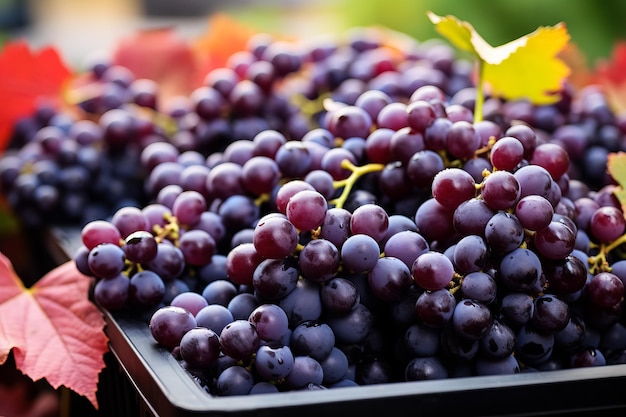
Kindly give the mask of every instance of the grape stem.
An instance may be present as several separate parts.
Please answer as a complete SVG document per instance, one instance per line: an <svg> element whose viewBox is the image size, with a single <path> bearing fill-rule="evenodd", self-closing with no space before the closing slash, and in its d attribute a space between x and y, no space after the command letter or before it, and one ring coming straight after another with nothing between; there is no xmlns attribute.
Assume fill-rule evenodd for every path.
<svg viewBox="0 0 626 417"><path fill-rule="evenodd" d="M591 265L590 272L594 274L601 272L610 272L611 268L607 259L607 255L614 250L626 242L626 233L608 244L601 244L598 254L594 256L590 256L588 259L589 264Z"/></svg>
<svg viewBox="0 0 626 417"><path fill-rule="evenodd" d="M373 163L364 165L359 167L351 163L348 159L344 159L341 164L341 167L350 170L351 174L346 179L333 181L333 187L336 189L343 187L341 194L336 198L328 202L338 208L342 208L346 201L356 181L362 176L368 173L380 171L384 168L385 164L377 164Z"/></svg>
<svg viewBox="0 0 626 417"><path fill-rule="evenodd" d="M168 223L164 226L156 225L152 226L156 235L155 239L159 242L163 241L164 239L168 239L172 241L178 247L178 240L180 236L180 227L178 221L176 217L170 214L167 214L163 216Z"/></svg>
<svg viewBox="0 0 626 417"><path fill-rule="evenodd" d="M474 123L482 121L483 115L484 91L483 83L484 79L484 62L480 57L477 61L478 72L477 70L478 79L476 86L476 96L474 110Z"/></svg>

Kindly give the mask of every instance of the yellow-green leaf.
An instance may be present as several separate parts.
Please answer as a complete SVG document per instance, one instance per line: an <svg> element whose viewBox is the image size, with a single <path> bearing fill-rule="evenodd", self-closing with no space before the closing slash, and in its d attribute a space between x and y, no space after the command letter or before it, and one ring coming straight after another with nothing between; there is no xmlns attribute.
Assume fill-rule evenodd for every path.
<svg viewBox="0 0 626 417"><path fill-rule="evenodd" d="M428 16L439 32L458 48L473 53L482 63L482 79L490 88L490 94L511 100L527 99L536 104L548 104L558 101L563 81L570 73L570 69L557 55L568 44L570 37L563 22L553 26L541 27L529 34L495 48L482 38L470 24L450 15L443 17L429 11Z"/></svg>
<svg viewBox="0 0 626 417"><path fill-rule="evenodd" d="M609 174L618 184L618 186L614 192L620 203L624 212L626 212L626 152L617 152L608 154L607 169Z"/></svg>

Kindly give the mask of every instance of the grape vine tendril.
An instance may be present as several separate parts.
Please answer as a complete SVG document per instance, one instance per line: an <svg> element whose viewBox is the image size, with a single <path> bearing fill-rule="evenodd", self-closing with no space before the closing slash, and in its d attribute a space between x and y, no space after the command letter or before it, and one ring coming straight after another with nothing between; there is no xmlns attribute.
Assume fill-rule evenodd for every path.
<svg viewBox="0 0 626 417"><path fill-rule="evenodd" d="M328 202L338 208L342 208L346 201L356 181L362 176L368 173L381 171L385 168L383 164L367 164L363 166L356 166L346 159L342 161L341 165L342 167L351 171L349 177L343 180L335 181L333 183L334 188L337 189L344 187L339 197L335 198Z"/></svg>

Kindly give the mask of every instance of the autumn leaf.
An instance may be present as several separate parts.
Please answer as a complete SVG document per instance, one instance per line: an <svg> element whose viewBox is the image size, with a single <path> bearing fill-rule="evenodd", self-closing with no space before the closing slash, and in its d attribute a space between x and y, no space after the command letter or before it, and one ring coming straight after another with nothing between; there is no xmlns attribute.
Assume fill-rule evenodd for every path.
<svg viewBox="0 0 626 417"><path fill-rule="evenodd" d="M613 50L612 55L610 60L601 60L597 62L594 75L594 80L603 87L610 105L614 112L619 113L626 111L626 41L622 41L615 44Z"/></svg>
<svg viewBox="0 0 626 417"><path fill-rule="evenodd" d="M622 207L622 211L626 212L626 152L618 152L614 153L609 153L608 157L607 166L608 174L617 182L618 186L614 191L615 196L617 197Z"/></svg>
<svg viewBox="0 0 626 417"><path fill-rule="evenodd" d="M132 71L136 78L144 78L152 80L158 83L159 87L160 100L165 100L178 95L188 95L197 84L195 79L198 64L189 40L184 39L171 27L162 27L140 30L118 41L113 52L113 63L126 67Z"/></svg>
<svg viewBox="0 0 626 417"><path fill-rule="evenodd" d="M557 55L565 47L570 38L565 25L561 23L551 27L541 27L529 34L495 48L482 38L470 24L450 15L443 17L429 11L428 16L439 32L458 48L472 53L482 64L482 78L490 87L491 94L512 100L525 98L538 105L554 103L558 100L563 81L570 73L570 69Z"/></svg>
<svg viewBox="0 0 626 417"><path fill-rule="evenodd" d="M206 32L194 40L193 45L193 49L199 62L199 72L198 76L203 78L212 69L224 67L231 55L236 52L245 50L249 41L253 35L258 33L255 29L248 26L223 13L215 13L209 17L207 28Z"/></svg>
<svg viewBox="0 0 626 417"><path fill-rule="evenodd" d="M46 47L36 51L32 50L24 40L6 42L0 52L0 105L0 152L5 149L10 138L14 123L19 119L33 113L39 100L46 100L55 105L61 106L63 88L72 76L72 71L66 66L57 50L52 47Z"/></svg>
<svg viewBox="0 0 626 417"><path fill-rule="evenodd" d="M108 348L102 315L95 305L89 301L88 294L90 279L79 273L73 261L69 261L51 271L43 277L31 288L25 288L13 269L10 260L0 252L0 365L6 361L12 349L17 368L34 380L45 378L54 388L64 386L85 397L97 408L96 394L99 374L104 366L103 356Z"/></svg>

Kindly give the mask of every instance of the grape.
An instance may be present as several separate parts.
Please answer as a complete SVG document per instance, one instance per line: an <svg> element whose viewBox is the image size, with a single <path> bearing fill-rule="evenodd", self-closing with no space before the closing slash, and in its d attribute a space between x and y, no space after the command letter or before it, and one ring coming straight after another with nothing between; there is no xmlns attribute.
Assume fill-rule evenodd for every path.
<svg viewBox="0 0 626 417"><path fill-rule="evenodd" d="M554 333L563 330L568 323L570 318L570 314L569 305L554 295L547 294L537 297L535 300L535 305L531 322L535 329L542 332L549 333Z"/></svg>
<svg viewBox="0 0 626 417"><path fill-rule="evenodd" d="M549 259L563 259L571 254L575 246L576 238L576 231L564 223L551 221L547 227L536 232L534 236L533 242L537 249L538 253Z"/></svg>
<svg viewBox="0 0 626 417"><path fill-rule="evenodd" d="M453 217L453 226L455 230L464 235L473 235L484 236L487 224L496 213L496 212L489 207L482 198L476 197L463 202L454 210Z"/></svg>
<svg viewBox="0 0 626 417"><path fill-rule="evenodd" d="M92 274L100 278L113 278L119 275L124 270L125 264L125 257L124 250L116 244L110 243L101 243L89 251L87 260L88 266Z"/></svg>
<svg viewBox="0 0 626 417"><path fill-rule="evenodd" d="M451 320L457 303L455 298L447 288L431 291L427 291L421 294L416 301L415 306L415 311L418 318L425 324L431 327L439 328L442 327Z"/></svg>
<svg viewBox="0 0 626 417"><path fill-rule="evenodd" d="M568 154L564 148L554 143L542 143L537 146L533 152L533 155L529 163L545 168L549 172L553 179L557 179L559 178L568 171L570 163L570 159Z"/></svg>
<svg viewBox="0 0 626 417"><path fill-rule="evenodd" d="M226 274L231 281L237 284L252 284L253 276L254 272L257 267L264 259L257 251L253 243L243 243L236 246L228 253L226 261Z"/></svg>
<svg viewBox="0 0 626 417"><path fill-rule="evenodd" d="M624 276L619 246L626 227L616 183L606 170L609 154L623 149L624 118L613 114L602 91L594 86L576 96L572 86L564 86L559 103L539 106L525 100L502 100L492 97L479 104L470 64L457 59L448 45L403 43L399 48L376 32L355 31L342 43L328 40L296 45L266 34L252 37L243 50L225 59L225 67L209 71L200 87L163 102L157 84L109 63L89 71L95 95L77 104L89 119L41 105L14 128L13 143L26 145L0 158L0 181L15 212L33 228L67 217L82 223L81 247L74 255L77 270L94 278L93 297L101 308L127 312L141 319L174 323L154 336L211 395L240 395L479 375L497 375L623 362L623 314ZM164 308L181 308L185 317L165 318ZM481 104L482 120L473 117Z"/></svg>
<svg viewBox="0 0 626 417"><path fill-rule="evenodd" d="M232 299L237 293L237 288L231 281L223 279L224 280L216 280L211 282L204 287L201 292L202 297L207 301L207 304L216 304L224 306L227 306Z"/></svg>
<svg viewBox="0 0 626 417"><path fill-rule="evenodd" d="M255 295L251 293L245 292L241 292L232 297L227 306L227 310L230 312L234 319L244 319L248 318L255 308L259 306L259 301Z"/></svg>
<svg viewBox="0 0 626 417"><path fill-rule="evenodd" d="M294 290L298 282L299 273L296 261L291 258L286 258L282 259L266 259L259 263L254 272L252 279L252 286L254 287L256 295L262 299L279 299L284 297Z"/></svg>
<svg viewBox="0 0 626 417"><path fill-rule="evenodd" d="M616 275L609 272L602 272L594 276L585 287L589 300L595 305L605 308L611 307L622 301L624 297L624 287L623 283Z"/></svg>
<svg viewBox="0 0 626 417"><path fill-rule="evenodd" d="M315 229L321 225L325 218L327 207L327 202L323 195L316 191L302 190L293 195L289 200L285 209L285 214L294 227L299 230L306 231Z"/></svg>
<svg viewBox="0 0 626 417"><path fill-rule="evenodd" d="M440 330L435 328L429 327L419 322L408 327L404 334L404 343L410 354L420 357L427 357L434 356L438 353L439 347Z"/></svg>
<svg viewBox="0 0 626 417"><path fill-rule="evenodd" d="M520 184L512 173L505 171L497 171L488 175L483 181L481 185L481 195L487 206L494 210L506 210L515 206L520 198Z"/></svg>
<svg viewBox="0 0 626 417"><path fill-rule="evenodd" d="M490 153L490 160L494 167L499 170L512 171L521 163L524 157L524 148L522 142L516 138L511 136L506 136L498 139L491 148Z"/></svg>
<svg viewBox="0 0 626 417"><path fill-rule="evenodd" d="M219 336L212 330L201 327L191 329L184 334L180 342L180 354L183 360L187 362L190 366L201 367L208 366L215 362L220 352Z"/></svg>
<svg viewBox="0 0 626 417"><path fill-rule="evenodd" d="M529 195L519 199L516 205L514 213L524 228L534 231L542 230L550 224L554 214L554 209L550 202L544 197L536 195Z"/></svg>
<svg viewBox="0 0 626 417"><path fill-rule="evenodd" d="M478 301L489 304L495 300L497 295L497 282L488 274L481 271L476 271L466 274L463 278L460 288L464 298L472 299Z"/></svg>
<svg viewBox="0 0 626 417"><path fill-rule="evenodd" d="M179 247L187 264L197 266L205 265L210 263L215 252L216 243L212 236L207 232L199 229L189 230L183 233L179 240Z"/></svg>
<svg viewBox="0 0 626 417"><path fill-rule="evenodd" d="M179 346L181 340L185 333L198 326L193 314L181 307L170 306L166 306L160 308L154 312L150 319L149 327L152 335L159 344L167 348L172 349Z"/></svg>
<svg viewBox="0 0 626 417"><path fill-rule="evenodd" d="M126 237L124 245L122 247L125 257L132 262L140 263L147 263L156 257L158 249L156 240L150 232L142 230L138 230L131 233Z"/></svg>
<svg viewBox="0 0 626 417"><path fill-rule="evenodd" d="M175 296L168 304L171 305L181 307L192 313L197 320L199 311L208 306L207 300L200 294L195 292L189 291L185 291ZM203 327L207 327L209 326L204 326L199 323L198 324Z"/></svg>
<svg viewBox="0 0 626 417"><path fill-rule="evenodd" d="M328 324L315 321L305 321L298 324L292 331L289 345L293 353L298 356L302 356L307 355L319 361L328 356L332 350L335 344L335 336Z"/></svg>
<svg viewBox="0 0 626 417"><path fill-rule="evenodd" d="M480 139L473 126L468 120L460 120L458 121L454 121L446 135L446 149L455 157L462 159L471 159L480 146Z"/></svg>
<svg viewBox="0 0 626 417"><path fill-rule="evenodd" d="M475 235L467 235L457 242L457 243L454 247L452 258L455 269L461 273L468 273L477 272L485 266L489 257L489 249L485 240L481 236Z"/></svg>
<svg viewBox="0 0 626 417"><path fill-rule="evenodd" d="M442 379L448 378L448 371L440 360L436 356L426 357L414 358L407 364L405 372L405 381L418 381Z"/></svg>
<svg viewBox="0 0 626 417"><path fill-rule="evenodd" d="M478 358L476 362L476 375L503 375L520 373L520 366L515 356L512 354L500 359L496 359Z"/></svg>
<svg viewBox="0 0 626 417"><path fill-rule="evenodd" d="M382 207L374 204L365 204L354 210L350 219L350 230L352 234L366 234L378 241L382 239L387 231L389 224L389 219L387 214Z"/></svg>
<svg viewBox="0 0 626 417"><path fill-rule="evenodd" d="M148 307L155 306L162 302L165 292L165 285L160 276L153 272L148 270L144 270L136 273L130 278L129 293L129 298L131 302L139 306Z"/></svg>
<svg viewBox="0 0 626 417"><path fill-rule="evenodd" d="M132 233L138 231L147 230L147 222L141 211L138 207L127 206L121 208L114 213L111 219L111 223L117 228L120 233L120 236L125 239Z"/></svg>
<svg viewBox="0 0 626 417"><path fill-rule="evenodd" d="M533 251L523 248L517 248L504 256L500 262L498 273L499 280L510 290L523 292L532 290L540 278L542 269L540 259Z"/></svg>
<svg viewBox="0 0 626 417"><path fill-rule="evenodd" d="M415 216L415 222L420 234L430 241L444 241L454 235L453 218L454 211L438 202L435 198L430 198L421 204L417 210Z"/></svg>
<svg viewBox="0 0 626 417"><path fill-rule="evenodd" d="M103 220L94 220L84 226L81 230L81 239L83 244L90 250L102 243L108 243L118 245L121 239L122 239L120 231L111 223Z"/></svg>
<svg viewBox="0 0 626 417"><path fill-rule="evenodd" d="M617 208L609 206L603 206L594 211L589 220L589 229L592 235L601 242L608 243L616 239L623 234L626 227L626 221L623 213Z"/></svg>
<svg viewBox="0 0 626 417"><path fill-rule="evenodd" d="M323 380L323 370L318 361L311 357L307 356L295 356L294 358L293 367L290 373L286 376L285 380L289 387L297 389L302 388L309 384L313 384L320 385Z"/></svg>
<svg viewBox="0 0 626 417"><path fill-rule="evenodd" d="M128 307L130 280L125 274L119 274L118 276L107 279L98 280L95 284L94 289L94 301L100 306L111 311L118 311Z"/></svg>
<svg viewBox="0 0 626 417"><path fill-rule="evenodd" d="M324 308L331 313L340 314L350 311L359 301L359 297L358 290L352 282L344 278L339 277L335 277L326 282L320 291L320 300Z"/></svg>
<svg viewBox="0 0 626 417"><path fill-rule="evenodd" d="M320 237L332 242L339 250L351 234L350 227L350 221L352 214L348 210L341 208L333 207L326 210L325 218L320 228Z"/></svg>
<svg viewBox="0 0 626 417"><path fill-rule="evenodd" d="M466 299L456 304L452 320L452 324L455 331L461 336L471 340L479 340L487 334L493 322L493 317L487 306L480 301Z"/></svg>
<svg viewBox="0 0 626 417"><path fill-rule="evenodd" d="M452 281L454 274L454 268L450 259L440 252L433 251L429 251L417 257L411 268L411 274L416 284L425 289L433 291L443 289Z"/></svg>
<svg viewBox="0 0 626 417"><path fill-rule="evenodd" d="M341 248L341 256L342 264L349 270L355 272L361 272L370 271L376 264L379 258L380 252L379 246L375 239L368 235L364 234L354 234L346 239Z"/></svg>
<svg viewBox="0 0 626 417"><path fill-rule="evenodd" d="M384 245L383 251L386 257L393 257L401 260L407 267L411 268L415 260L419 256L429 250L429 245L426 239L420 234L413 230L404 230L393 234L390 236Z"/></svg>
<svg viewBox="0 0 626 417"><path fill-rule="evenodd" d="M411 156L406 165L406 169L407 177L413 185L423 188L431 187L432 181L436 174L444 169L444 164L443 160L439 154L430 149L426 149L416 152Z"/></svg>
<svg viewBox="0 0 626 417"><path fill-rule="evenodd" d="M448 168L436 174L432 183L432 195L440 204L451 209L458 207L461 203L474 197L476 192L474 179L464 170L457 168Z"/></svg>
<svg viewBox="0 0 626 417"><path fill-rule="evenodd" d="M282 340L289 331L289 323L287 315L281 308L274 304L262 304L254 309L250 314L248 320L254 324L260 339L267 342L278 342Z"/></svg>
<svg viewBox="0 0 626 417"><path fill-rule="evenodd" d="M516 339L515 352L519 359L532 366L538 365L548 360L554 348L554 335L541 332L538 331L528 324L524 324L516 334Z"/></svg>
<svg viewBox="0 0 626 417"><path fill-rule="evenodd" d="M288 346L273 347L268 345L264 345L259 347L258 351L256 352L255 367L256 371L265 379L269 381L276 381L287 377L293 369L295 364L294 355Z"/></svg>
<svg viewBox="0 0 626 417"><path fill-rule="evenodd" d="M176 278L180 277L185 267L185 259L181 250L177 247L168 243L162 242L157 245L157 252L156 256L145 264L146 268L156 273L162 278L164 282L169 282Z"/></svg>
<svg viewBox="0 0 626 417"><path fill-rule="evenodd" d="M505 254L514 250L522 244L524 237L524 230L520 222L515 215L509 213L504 211L497 211L492 217L486 225L484 234L486 242L490 245L492 252L499 255Z"/></svg>
<svg viewBox="0 0 626 417"><path fill-rule="evenodd" d="M241 366L231 366L223 371L217 378L215 390L218 396L247 395L252 389L254 385L254 379L250 371Z"/></svg>
<svg viewBox="0 0 626 417"><path fill-rule="evenodd" d="M202 297L205 301L206 305L195 313L195 318L198 326L206 328L211 330L219 336L225 326L235 320L235 318L229 309L219 304L210 304ZM196 305L204 304L201 302Z"/></svg>
<svg viewBox="0 0 626 417"><path fill-rule="evenodd" d="M327 386L340 382L346 375L348 371L349 363L347 356L342 350L336 347L333 347L330 353L322 359L318 361L323 371L323 379L322 383Z"/></svg>
<svg viewBox="0 0 626 417"><path fill-rule="evenodd" d="M235 320L224 327L220 336L220 343L223 353L236 359L248 359L251 355L255 353L260 346L260 339L258 334L254 325L246 320Z"/></svg>
<svg viewBox="0 0 626 417"><path fill-rule="evenodd" d="M340 265L340 261L339 251L333 243L324 239L315 239L306 244L302 249L298 257L300 269L303 276L308 279L317 282L324 282L329 280L338 272Z"/></svg>
<svg viewBox="0 0 626 417"><path fill-rule="evenodd" d="M252 236L254 247L259 256L264 258L277 259L284 258L294 251L298 243L298 232L295 225L285 217L279 216L273 216L260 219L255 228Z"/></svg>

